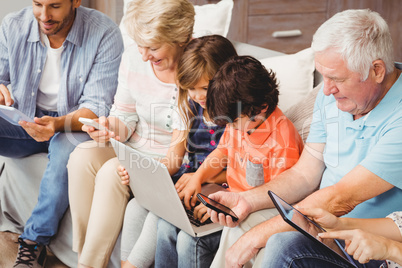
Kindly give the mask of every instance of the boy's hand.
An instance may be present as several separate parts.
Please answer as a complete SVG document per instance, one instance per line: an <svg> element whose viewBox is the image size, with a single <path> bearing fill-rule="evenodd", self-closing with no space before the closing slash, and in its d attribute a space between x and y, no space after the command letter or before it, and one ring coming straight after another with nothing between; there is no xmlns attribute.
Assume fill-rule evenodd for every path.
<svg viewBox="0 0 402 268"><path fill-rule="evenodd" d="M178 190L178 193L181 200L183 200L184 204L187 209L190 209L195 206L198 199L197 199L196 195L201 192L201 183L196 177L192 176L193 174L194 173L189 173L187 174L183 174L183 175L176 184L180 182L179 187L180 188L176 187L176 189L180 189L182 190Z"/></svg>
<svg viewBox="0 0 402 268"><path fill-rule="evenodd" d="M203 223L204 222L210 218L210 216L207 212L207 207L201 203L199 205L195 207L193 213L195 218L198 219L199 219L199 221Z"/></svg>
<svg viewBox="0 0 402 268"><path fill-rule="evenodd" d="M235 227L248 216L251 212L251 206L244 197L240 194L231 192L220 191L209 195L209 199L210 198L232 209L234 213L238 216L239 221L233 221L231 216L227 216L222 213L218 213L213 210L208 208L208 214L210 214L211 220L216 223L229 227Z"/></svg>
<svg viewBox="0 0 402 268"><path fill-rule="evenodd" d="M127 171L123 166L119 165L117 169L119 175L121 179L121 183L124 185L128 185L129 183L129 175Z"/></svg>

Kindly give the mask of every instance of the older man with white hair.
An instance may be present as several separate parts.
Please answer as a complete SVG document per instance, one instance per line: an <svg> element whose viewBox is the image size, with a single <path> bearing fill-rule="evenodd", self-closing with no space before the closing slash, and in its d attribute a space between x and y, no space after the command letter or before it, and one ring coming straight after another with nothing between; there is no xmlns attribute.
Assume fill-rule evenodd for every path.
<svg viewBox="0 0 402 268"><path fill-rule="evenodd" d="M312 45L315 55L316 69L323 75L324 85L316 99L312 124L305 148L299 160L293 167L279 175L275 180L255 189L240 194L228 193L213 194L212 198L230 207L240 218L241 223L251 213L259 210L274 207L266 192L270 190L290 203L297 203L301 207L321 207L338 216L345 215L358 218L373 218L384 217L394 211L398 211L402 202L402 106L402 85L401 70L394 67L392 42L388 26L378 13L367 10L347 10L337 14L324 23L314 35ZM259 224L243 234L226 252L226 267L240 267L248 262L264 247L271 236L277 233L293 230L279 215ZM238 224L211 210L211 220L232 227ZM311 260L308 267L326 267L330 265L318 257ZM268 267L291 267L279 260L270 262ZM222 268L225 262L218 254L213 264ZM265 249L265 260L276 260L277 254L270 255L269 249ZM379 263L371 260L365 267L378 267ZM226 237L230 238L232 230L228 229ZM225 235L220 242L225 245ZM240 227L234 227L233 232ZM286 244L289 248L294 245Z"/></svg>

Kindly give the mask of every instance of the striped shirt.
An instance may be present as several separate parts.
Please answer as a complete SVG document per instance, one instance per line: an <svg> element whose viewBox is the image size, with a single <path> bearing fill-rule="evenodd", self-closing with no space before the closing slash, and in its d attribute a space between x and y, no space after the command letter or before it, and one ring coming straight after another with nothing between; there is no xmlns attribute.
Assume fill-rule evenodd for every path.
<svg viewBox="0 0 402 268"><path fill-rule="evenodd" d="M117 25L105 15L98 11L82 7L76 8L76 16L72 27L63 45L64 49L61 58L61 80L57 104L57 111L59 116L65 115L77 109L87 108L99 116L108 114L116 91L118 70L123 50L123 44L121 34ZM47 54L47 47L41 42L39 25L33 14L32 7L28 7L18 12L7 15L3 20L0 31L0 83L11 87L15 107L31 117L35 115L38 90Z"/></svg>

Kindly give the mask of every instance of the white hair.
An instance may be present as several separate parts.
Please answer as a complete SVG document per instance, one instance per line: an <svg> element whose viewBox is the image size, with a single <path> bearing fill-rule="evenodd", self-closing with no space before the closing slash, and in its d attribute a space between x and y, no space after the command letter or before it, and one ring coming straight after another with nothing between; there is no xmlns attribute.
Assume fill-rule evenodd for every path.
<svg viewBox="0 0 402 268"><path fill-rule="evenodd" d="M313 52L323 52L328 49L333 49L342 55L343 60L347 63L348 69L361 75L362 82L367 79L373 61L377 60L381 60L385 63L387 75L394 70L394 55L391 35L387 24L383 18L376 12L366 9L361 10L347 10L336 14L321 25L313 36L312 46Z"/></svg>

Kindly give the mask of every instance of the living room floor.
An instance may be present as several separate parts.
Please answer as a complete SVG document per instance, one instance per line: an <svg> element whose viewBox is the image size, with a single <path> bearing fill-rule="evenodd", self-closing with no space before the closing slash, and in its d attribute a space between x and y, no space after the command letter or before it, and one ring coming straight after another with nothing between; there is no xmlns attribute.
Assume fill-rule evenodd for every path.
<svg viewBox="0 0 402 268"><path fill-rule="evenodd" d="M0 268L9 268L13 266L15 261L18 250L18 246L17 242L19 234L8 232L0 232ZM65 265L59 260L48 250L48 254L46 263L44 268L66 268L69 267Z"/></svg>

